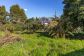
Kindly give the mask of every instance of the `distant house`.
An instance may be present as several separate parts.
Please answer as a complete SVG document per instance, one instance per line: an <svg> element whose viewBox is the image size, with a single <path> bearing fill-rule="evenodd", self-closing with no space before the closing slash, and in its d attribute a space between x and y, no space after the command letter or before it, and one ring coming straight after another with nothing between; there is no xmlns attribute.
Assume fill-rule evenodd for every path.
<svg viewBox="0 0 84 56"><path fill-rule="evenodd" d="M50 21L48 18L44 17L43 16L40 20L41 24L46 26L49 25Z"/></svg>
<svg viewBox="0 0 84 56"><path fill-rule="evenodd" d="M47 26L48 25L52 27L56 26L59 22L60 20L57 16L57 18L50 17L52 18L41 17L43 18L40 18L40 20L41 24Z"/></svg>

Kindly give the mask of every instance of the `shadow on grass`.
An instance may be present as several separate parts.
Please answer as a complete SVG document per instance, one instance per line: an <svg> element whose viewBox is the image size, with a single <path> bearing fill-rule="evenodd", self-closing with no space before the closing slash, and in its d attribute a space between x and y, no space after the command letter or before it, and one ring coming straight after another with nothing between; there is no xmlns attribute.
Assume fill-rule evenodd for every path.
<svg viewBox="0 0 84 56"><path fill-rule="evenodd" d="M35 32L39 34L38 35L37 37L46 36L44 37L53 38L46 32Z"/></svg>
<svg viewBox="0 0 84 56"><path fill-rule="evenodd" d="M67 33L66 38L68 37L70 39L80 40L84 40L84 33L72 33L73 35L68 34Z"/></svg>
<svg viewBox="0 0 84 56"><path fill-rule="evenodd" d="M81 50L77 50L63 55L61 56L84 56L84 49L79 49Z"/></svg>
<svg viewBox="0 0 84 56"><path fill-rule="evenodd" d="M20 34L33 34L35 32L23 32Z"/></svg>

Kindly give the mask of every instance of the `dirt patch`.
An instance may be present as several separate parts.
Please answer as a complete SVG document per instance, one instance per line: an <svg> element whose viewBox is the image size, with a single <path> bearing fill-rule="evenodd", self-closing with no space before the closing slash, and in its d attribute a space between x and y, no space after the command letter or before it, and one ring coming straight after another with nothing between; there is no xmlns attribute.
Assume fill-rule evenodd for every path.
<svg viewBox="0 0 84 56"><path fill-rule="evenodd" d="M6 35L0 39L0 46L1 46L7 43L13 43L17 41L18 41L18 42L22 40L22 39L17 36L7 35Z"/></svg>

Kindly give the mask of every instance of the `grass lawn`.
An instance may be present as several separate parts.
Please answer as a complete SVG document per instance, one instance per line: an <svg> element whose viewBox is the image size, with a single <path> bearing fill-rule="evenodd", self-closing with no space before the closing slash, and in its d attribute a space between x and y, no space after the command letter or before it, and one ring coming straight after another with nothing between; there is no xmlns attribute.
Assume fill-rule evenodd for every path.
<svg viewBox="0 0 84 56"><path fill-rule="evenodd" d="M40 33L36 33L34 34L18 34L23 40L22 41L9 44L5 44L2 46L0 46L0 56L84 56L84 40L71 40L62 38L56 39L52 39L49 37L42 35L38 34ZM1 37L1 33L3 35L1 32L0 35Z"/></svg>

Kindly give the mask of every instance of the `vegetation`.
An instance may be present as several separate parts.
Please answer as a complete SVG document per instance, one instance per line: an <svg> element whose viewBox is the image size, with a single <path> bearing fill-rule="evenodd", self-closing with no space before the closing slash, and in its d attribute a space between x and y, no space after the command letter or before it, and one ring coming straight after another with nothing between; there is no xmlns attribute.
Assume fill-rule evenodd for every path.
<svg viewBox="0 0 84 56"><path fill-rule="evenodd" d="M46 36L40 34L42 33L35 33L33 34L19 34L20 38L25 39L19 42L17 42L6 44L5 44L2 46L0 46L0 55L3 56L12 56L10 55L15 56L83 56L84 54L84 49L83 51L84 47L84 42L83 44L84 40L74 40L76 39L71 40L62 38L52 39Z"/></svg>
<svg viewBox="0 0 84 56"><path fill-rule="evenodd" d="M41 17L37 18L39 17L33 18L35 17L29 18L28 19L25 13L24 9L23 9L18 5L12 5L10 8L10 12L7 12L5 6L1 6L0 9L0 38L1 36L0 41L0 56L83 56L84 50L84 42L83 44L84 40L83 41L84 37L84 0L64 0L63 2L64 6L63 15L62 13L61 17L57 17L55 14L55 17L51 17L49 18L45 17Z"/></svg>
<svg viewBox="0 0 84 56"><path fill-rule="evenodd" d="M69 38L71 34L72 37L74 34L75 33L79 34L77 33L83 33L84 31L84 5L83 0L65 0L63 1L64 7L64 12L62 16L61 17L59 24L58 23L57 27L55 26L53 30L53 33L55 31L56 32L55 36L57 33L60 38L60 35L64 36L64 34L66 38L68 36ZM51 28L51 30L52 30L52 29ZM80 38L81 38L81 37L80 36Z"/></svg>

